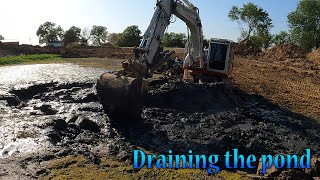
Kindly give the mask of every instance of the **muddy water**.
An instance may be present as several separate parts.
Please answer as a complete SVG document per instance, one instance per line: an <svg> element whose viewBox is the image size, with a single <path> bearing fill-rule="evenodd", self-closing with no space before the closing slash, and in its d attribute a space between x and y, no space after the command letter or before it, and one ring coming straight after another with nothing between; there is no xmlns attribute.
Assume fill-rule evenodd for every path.
<svg viewBox="0 0 320 180"><path fill-rule="evenodd" d="M313 155L319 155L320 133L320 126L309 119L281 108L273 104L263 97L247 94L235 88L228 88L221 84L196 85L177 82L153 81L142 115L144 123L136 127L119 126L116 119L111 119L104 113L95 93L95 81L106 70L83 67L70 64L11 66L0 68L0 132L0 173L0 177L9 177L16 176L20 177L36 178L48 172L35 168L34 164L73 154L83 154L95 163L105 154L111 154L122 160L132 159L132 150L138 146L159 153L167 153L169 149L177 153L187 153L189 149L199 154L220 154L238 147L241 153L246 155L253 153L257 156L262 154L289 153L302 153L305 148L311 148Z"/></svg>
<svg viewBox="0 0 320 180"><path fill-rule="evenodd" d="M70 64L52 64L46 65L39 65L9 66L0 68L0 132L0 158L7 157L16 154L20 154L40 151L52 145L49 140L48 135L49 128L43 128L49 121L60 119L65 119L73 114L77 114L78 108L100 108L98 103L86 102L85 98L95 98L94 91L94 82L105 70L100 69L86 68ZM74 104L73 101L80 101Z"/></svg>

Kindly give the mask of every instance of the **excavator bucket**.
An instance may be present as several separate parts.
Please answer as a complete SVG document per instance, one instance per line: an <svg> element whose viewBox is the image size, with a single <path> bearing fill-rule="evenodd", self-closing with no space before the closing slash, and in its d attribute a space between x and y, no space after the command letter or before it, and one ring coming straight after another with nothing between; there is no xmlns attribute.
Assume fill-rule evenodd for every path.
<svg viewBox="0 0 320 180"><path fill-rule="evenodd" d="M118 123L125 123L127 124L131 122L133 123L140 119L141 119L141 114L144 101L144 97L148 91L148 82L140 78L134 78L105 73L100 78L97 82L96 88L98 97L100 101L103 106L105 113L112 119L110 120L118 121Z"/></svg>

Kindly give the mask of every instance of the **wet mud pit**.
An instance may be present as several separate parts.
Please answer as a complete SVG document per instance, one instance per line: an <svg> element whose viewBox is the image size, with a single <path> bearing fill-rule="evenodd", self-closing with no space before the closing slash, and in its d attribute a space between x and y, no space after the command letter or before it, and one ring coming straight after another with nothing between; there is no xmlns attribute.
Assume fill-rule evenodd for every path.
<svg viewBox="0 0 320 180"><path fill-rule="evenodd" d="M99 159L105 155L115 155L120 161L132 158L132 150L138 147L157 153L168 153L168 150L172 150L176 153L187 153L189 149L198 154L222 154L237 147L244 156L253 153L257 156L262 154L289 153L303 153L304 148L311 148L315 156L319 156L320 132L320 126L303 116L290 112L272 104L262 97L247 94L234 88L227 88L221 84L200 85L184 84L179 82L153 81L142 116L144 123L140 127L119 126L116 119L110 119L104 113L95 92L95 81L106 70L89 68L68 64L62 65L35 65L6 67L0 68L0 131L0 178L10 177L27 178L35 178L48 173L39 163L73 154L83 154L94 163L99 163Z"/></svg>

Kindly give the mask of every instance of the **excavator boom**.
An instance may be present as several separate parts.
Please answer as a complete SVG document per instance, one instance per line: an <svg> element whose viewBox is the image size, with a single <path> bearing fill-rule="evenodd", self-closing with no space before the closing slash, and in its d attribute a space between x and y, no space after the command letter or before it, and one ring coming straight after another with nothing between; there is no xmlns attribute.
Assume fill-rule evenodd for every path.
<svg viewBox="0 0 320 180"><path fill-rule="evenodd" d="M199 9L187 0L157 0L155 11L150 23L143 36L140 46L134 49L134 59L130 59L128 63L123 63L123 70L115 75L106 73L101 76L97 83L97 93L106 113L113 118L127 122L131 118L139 119L141 113L143 102L143 97L148 90L148 83L145 79L152 77L153 73L167 61L171 57L174 52L172 51L165 51L160 47L161 41L173 15L185 22L191 33L191 42L188 42L188 50L185 62L188 62L186 66L202 74L205 69L212 71L213 66L208 66L208 64L219 65L227 65L227 63L215 62L215 60L229 60L225 53L230 51L230 47L227 42L227 50L224 48L219 48L224 51L216 51L211 48L210 52L215 53L215 56L205 55L203 48L203 38L202 25L199 13ZM214 58L216 57L220 57L222 54L222 58Z"/></svg>
<svg viewBox="0 0 320 180"><path fill-rule="evenodd" d="M159 48L161 41L166 30L170 23L171 16L174 15L186 23L187 27L190 29L191 33L192 43L191 41L193 51L192 55L196 61L200 62L200 67L203 67L204 62L203 59L203 39L202 26L201 21L199 15L199 10L195 7L187 0L182 1L178 0L158 0L156 9L154 14L147 29L144 34L139 49L135 51L137 63L141 64L145 69L150 70L148 77L152 76L153 71L152 70L154 66L159 66L165 62L165 58L158 57L162 52ZM188 52L191 56L191 47Z"/></svg>

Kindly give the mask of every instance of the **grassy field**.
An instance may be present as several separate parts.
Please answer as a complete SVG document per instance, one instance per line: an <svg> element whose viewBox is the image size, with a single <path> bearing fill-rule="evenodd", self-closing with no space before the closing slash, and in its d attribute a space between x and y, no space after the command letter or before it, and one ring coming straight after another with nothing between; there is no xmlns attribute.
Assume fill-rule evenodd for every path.
<svg viewBox="0 0 320 180"><path fill-rule="evenodd" d="M26 55L12 56L0 57L0 65L8 65L21 64L34 63L38 63L46 61L58 61L63 60L58 56L60 55L52 54L37 54L35 55Z"/></svg>

